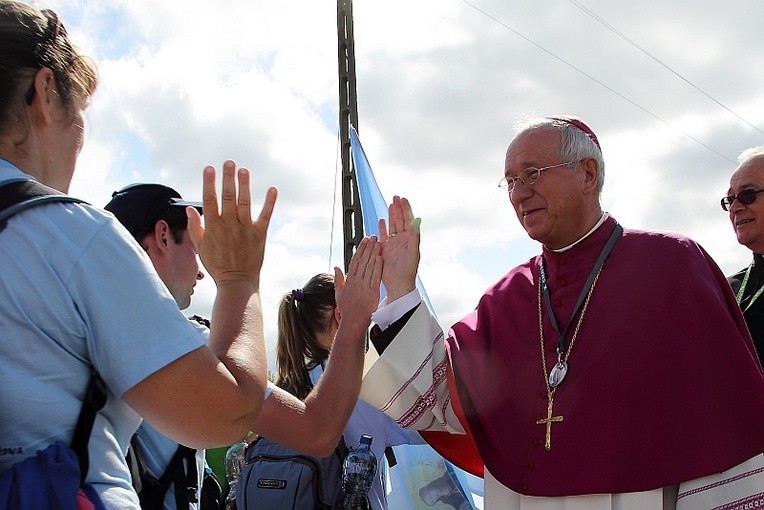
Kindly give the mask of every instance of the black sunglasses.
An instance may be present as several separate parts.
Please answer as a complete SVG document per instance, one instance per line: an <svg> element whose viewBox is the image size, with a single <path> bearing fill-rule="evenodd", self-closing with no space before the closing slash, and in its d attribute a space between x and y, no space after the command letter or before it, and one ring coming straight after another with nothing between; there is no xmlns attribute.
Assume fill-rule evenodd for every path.
<svg viewBox="0 0 764 510"><path fill-rule="evenodd" d="M728 211L736 199L743 205L751 205L756 199L758 194L764 191L764 189L744 189L736 195L730 195L721 199L721 206L724 211Z"/></svg>

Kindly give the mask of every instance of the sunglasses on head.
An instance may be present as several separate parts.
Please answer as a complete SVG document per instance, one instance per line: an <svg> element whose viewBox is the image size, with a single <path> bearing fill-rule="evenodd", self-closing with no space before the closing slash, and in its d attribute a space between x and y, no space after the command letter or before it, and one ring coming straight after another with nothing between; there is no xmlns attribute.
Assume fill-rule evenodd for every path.
<svg viewBox="0 0 764 510"><path fill-rule="evenodd" d="M764 191L764 189L744 189L736 195L730 195L721 199L721 206L724 211L728 211L737 199L742 205L749 205L755 202L758 194Z"/></svg>

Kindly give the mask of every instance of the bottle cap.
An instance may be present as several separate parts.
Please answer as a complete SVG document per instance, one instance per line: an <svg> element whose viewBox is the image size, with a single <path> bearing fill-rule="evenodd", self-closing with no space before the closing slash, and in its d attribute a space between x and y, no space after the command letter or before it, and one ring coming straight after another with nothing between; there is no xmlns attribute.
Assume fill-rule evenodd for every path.
<svg viewBox="0 0 764 510"><path fill-rule="evenodd" d="M362 434L360 438L360 444L371 444L372 442L372 436L368 434Z"/></svg>

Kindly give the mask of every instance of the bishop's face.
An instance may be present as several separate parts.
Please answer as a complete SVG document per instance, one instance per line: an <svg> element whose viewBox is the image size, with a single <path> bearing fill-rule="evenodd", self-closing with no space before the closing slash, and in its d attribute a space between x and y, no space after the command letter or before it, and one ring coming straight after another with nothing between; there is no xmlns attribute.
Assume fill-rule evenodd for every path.
<svg viewBox="0 0 764 510"><path fill-rule="evenodd" d="M530 237L551 249L562 248L580 239L592 225L588 224L591 215L585 198L584 187L586 176L578 161L568 166L559 166L543 170L533 184L517 181L509 196L519 221ZM529 167L542 168L567 163L562 161L559 152L561 137L560 129L553 126L548 126L524 132L517 136L509 145L505 161L505 177L510 178L519 176Z"/></svg>
<svg viewBox="0 0 764 510"><path fill-rule="evenodd" d="M735 199L729 209L729 217L736 235L738 242L756 253L764 253L764 193L756 195L756 199L751 203L746 205ZM730 187L727 196L735 196L745 189L759 190L764 189L764 157L757 157L741 165L730 178Z"/></svg>

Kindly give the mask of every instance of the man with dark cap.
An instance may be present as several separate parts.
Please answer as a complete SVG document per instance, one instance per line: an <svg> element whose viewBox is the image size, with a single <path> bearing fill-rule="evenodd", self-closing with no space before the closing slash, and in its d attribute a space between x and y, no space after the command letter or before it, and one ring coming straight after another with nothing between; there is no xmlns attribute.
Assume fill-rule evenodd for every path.
<svg viewBox="0 0 764 510"><path fill-rule="evenodd" d="M289 447L312 455L327 456L333 452L357 401L363 365L363 356L369 316L378 299L381 276L380 246L374 237L362 239L347 271L353 279L347 282L339 268L335 268L336 299L340 310L346 309L335 335L331 356L321 379L305 399L301 400L269 382L265 393L262 411L251 425L251 430ZM184 201L174 189L156 184L134 184L114 193L112 199L105 209L112 212L125 226L147 253L161 278L181 309L188 308L195 283L202 277L187 229L186 212L187 206L200 207L200 203ZM203 455L200 450L196 455L196 462L186 462L182 465L191 469L173 471L173 487L161 493L161 499L142 502L144 508L155 508L163 502L166 510L187 508L204 510L205 493L199 493L202 486ZM184 448L165 437L144 421L137 433L137 442L151 476L159 478L170 463L174 454ZM364 322L354 320L356 315L368 312ZM205 327L198 325L203 335L208 335Z"/></svg>
<svg viewBox="0 0 764 510"><path fill-rule="evenodd" d="M164 185L142 183L131 185L113 193L111 201L105 206L125 227L147 253L162 281L168 289L181 310L188 308L197 281L204 277L199 268L196 252L187 229L188 225L186 207L191 205L202 213L202 203L185 201L178 192ZM156 508L164 502L163 507L168 510L205 508L198 506L204 481L205 466L204 451L187 448L168 438L144 421L132 439L130 457L134 480L143 508ZM146 475L159 480L166 471L170 468L165 486L146 484ZM209 331L202 325L198 325L201 333L206 337ZM145 479L139 484L141 474Z"/></svg>
<svg viewBox="0 0 764 510"><path fill-rule="evenodd" d="M764 299L762 295L764 291L764 200L759 196L764 189L764 145L744 150L739 157L739 164L730 179L730 185L727 195L721 201L722 208L729 213L729 217L739 243L751 250L753 257L749 266L729 277L729 281L740 305L757 349L760 362L764 365Z"/></svg>
<svg viewBox="0 0 764 510"><path fill-rule="evenodd" d="M514 268L487 290L474 310L444 334L414 287L419 258L419 225L407 200L396 196L389 210L389 237L386 224L380 224L387 301L372 317L383 332L374 338L375 347L385 350L365 376L361 397L389 414L402 426L418 429L437 450L485 479L484 509L647 510L752 508L764 502L764 376L742 315L723 273L698 244L680 234L626 229L600 207L605 165L597 136L582 120L567 115L533 119L522 125L507 149L501 183L527 236L542 244L541 254Z"/></svg>
<svg viewBox="0 0 764 510"><path fill-rule="evenodd" d="M196 253L187 230L188 223L185 208L194 205L201 213L201 202L192 202L184 201L178 192L169 187L158 184L134 184L114 193L110 202L104 208L113 213L147 252L160 277L172 294L181 310L188 308L197 281L202 279L204 275L199 269Z"/></svg>

